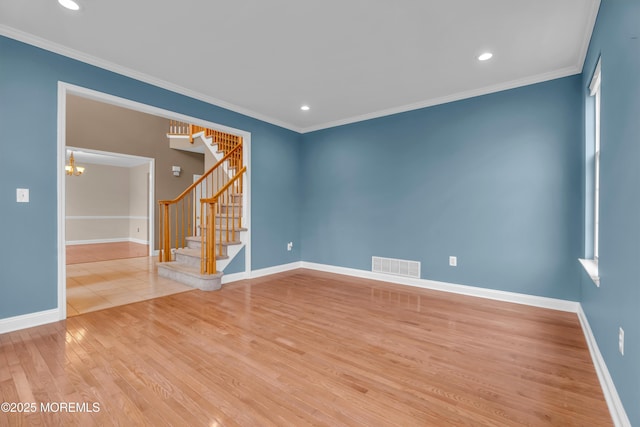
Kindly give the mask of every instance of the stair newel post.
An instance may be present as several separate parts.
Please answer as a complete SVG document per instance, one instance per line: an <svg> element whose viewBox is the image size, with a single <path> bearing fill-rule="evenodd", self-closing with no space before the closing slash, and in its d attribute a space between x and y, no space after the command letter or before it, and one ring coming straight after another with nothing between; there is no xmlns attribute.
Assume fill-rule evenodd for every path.
<svg viewBox="0 0 640 427"><path fill-rule="evenodd" d="M216 247L216 251L217 255L222 255L222 228L221 226L220 235L218 239L217 238ZM222 220L223 215L221 207L221 203L217 203L216 206L216 212L220 217ZM228 222L228 218L227 216L227 220Z"/></svg>
<svg viewBox="0 0 640 427"><path fill-rule="evenodd" d="M225 230L225 236L226 242L229 242L229 221L234 219L233 218L233 207L232 203L229 198L229 190L226 190L223 195L223 200L225 200L226 206L226 214L227 218ZM221 237L221 244L222 242L222 235ZM229 212L232 211L231 213Z"/></svg>
<svg viewBox="0 0 640 427"><path fill-rule="evenodd" d="M170 232L170 220L169 209L170 207L168 203L163 203L163 234L164 240L162 253L163 255L163 262L167 262L171 261L171 253L170 248L171 244L170 241L171 237Z"/></svg>
<svg viewBox="0 0 640 427"><path fill-rule="evenodd" d="M186 198L181 201L182 207L181 230L180 229L181 234L181 244L183 248L187 245L185 243L186 233L186 227L185 223L186 215L185 208L186 210Z"/></svg>
<svg viewBox="0 0 640 427"><path fill-rule="evenodd" d="M162 204L159 204L158 215L158 232L159 236L158 243L159 252L158 253L158 262L163 262L163 241L164 243L163 236L164 236L163 231L163 213Z"/></svg>
<svg viewBox="0 0 640 427"><path fill-rule="evenodd" d="M205 233L203 229L204 224L208 222L208 216L209 215L205 216L205 212L204 203L201 202L200 205L200 231L199 229L201 240L201 255L200 259L201 263L201 274L205 274L206 270L206 255L207 245L205 237Z"/></svg>
<svg viewBox="0 0 640 427"><path fill-rule="evenodd" d="M215 207L216 201L208 202L207 229L207 254L208 270L207 268L209 274L216 274L215 234Z"/></svg>
<svg viewBox="0 0 640 427"><path fill-rule="evenodd" d="M172 206L174 206L175 228L175 238L174 242L175 248L176 250L179 246L179 241L180 243L179 236L179 211L177 203Z"/></svg>
<svg viewBox="0 0 640 427"><path fill-rule="evenodd" d="M239 184L239 194L244 194L243 191L243 180L244 174L243 174L239 177L238 182L239 180L238 186ZM241 228L242 228L242 215L239 215L238 222L238 227Z"/></svg>

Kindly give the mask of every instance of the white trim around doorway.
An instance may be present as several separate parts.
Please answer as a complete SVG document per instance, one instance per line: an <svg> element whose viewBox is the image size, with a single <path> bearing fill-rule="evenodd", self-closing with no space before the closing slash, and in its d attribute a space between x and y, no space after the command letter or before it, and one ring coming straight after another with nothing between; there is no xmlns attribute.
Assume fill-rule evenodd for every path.
<svg viewBox="0 0 640 427"><path fill-rule="evenodd" d="M251 133L237 129L141 103L68 83L59 81L58 86L57 139L57 200L58 226L57 230L58 246L58 312L60 320L66 319L66 261L65 238L65 171L64 167L66 159L66 97L70 94L169 119L186 122L240 136L243 138L244 163L247 167L247 174L244 186L245 191L243 203L246 207L245 222L248 231L246 235L245 250L245 269L244 274L251 276L251 167L250 163L251 155ZM150 255L154 255L154 238L153 234L155 206L154 193L154 159L150 159L150 169L149 234Z"/></svg>

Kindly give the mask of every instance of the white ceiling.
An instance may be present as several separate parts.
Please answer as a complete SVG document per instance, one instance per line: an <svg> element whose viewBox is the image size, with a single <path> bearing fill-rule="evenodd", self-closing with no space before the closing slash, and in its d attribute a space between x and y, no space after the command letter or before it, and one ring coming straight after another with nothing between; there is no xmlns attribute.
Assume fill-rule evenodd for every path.
<svg viewBox="0 0 640 427"><path fill-rule="evenodd" d="M311 1L304 0L184 1L152 0L77 0L83 9L74 13L60 7L56 0L0 0L0 33L39 46L301 132L323 128L575 74L581 71L600 0L399 0L395 1L337 0ZM475 58L486 49L495 53L490 61L480 62ZM301 104L310 104L310 111L300 111Z"/></svg>

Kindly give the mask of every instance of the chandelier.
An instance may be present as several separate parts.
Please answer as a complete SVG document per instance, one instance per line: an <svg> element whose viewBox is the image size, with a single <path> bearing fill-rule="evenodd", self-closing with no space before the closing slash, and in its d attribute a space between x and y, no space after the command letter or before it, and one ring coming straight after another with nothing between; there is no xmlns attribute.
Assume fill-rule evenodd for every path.
<svg viewBox="0 0 640 427"><path fill-rule="evenodd" d="M65 170L67 175L71 175L78 176L83 174L85 170L85 168L80 166L76 166L74 156L72 151L69 158L69 164L65 165Z"/></svg>

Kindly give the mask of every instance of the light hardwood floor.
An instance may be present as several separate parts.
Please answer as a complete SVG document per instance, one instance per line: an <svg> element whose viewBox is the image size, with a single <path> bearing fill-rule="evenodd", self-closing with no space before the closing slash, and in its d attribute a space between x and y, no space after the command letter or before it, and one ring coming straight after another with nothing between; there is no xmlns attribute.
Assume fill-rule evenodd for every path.
<svg viewBox="0 0 640 427"><path fill-rule="evenodd" d="M110 243L103 243L76 245L70 245L66 246L66 265L93 262L118 259L122 259L140 257L145 257L149 255L149 246L131 242L114 242Z"/></svg>
<svg viewBox="0 0 640 427"><path fill-rule="evenodd" d="M71 317L79 314L86 313L182 292L190 291L195 288L158 276L157 271L157 257L142 257L67 265L67 316Z"/></svg>
<svg viewBox="0 0 640 427"><path fill-rule="evenodd" d="M129 242L108 243L67 246L67 281L67 316L71 317L80 314L109 308L191 290L194 288L158 276L156 257L148 257L148 246Z"/></svg>
<svg viewBox="0 0 640 427"><path fill-rule="evenodd" d="M304 426L308 425L409 426L509 425L556 426L609 426L612 422L577 318L574 314L303 270L296 271L226 285L218 292L193 291L77 316L65 321L0 336L0 398L6 402L98 402L100 412L89 413L0 414L4 424L73 425Z"/></svg>

